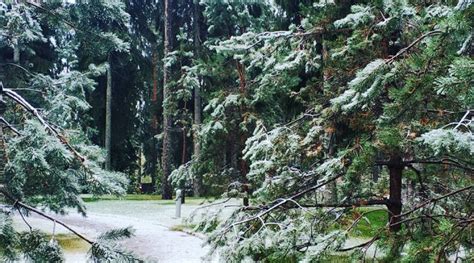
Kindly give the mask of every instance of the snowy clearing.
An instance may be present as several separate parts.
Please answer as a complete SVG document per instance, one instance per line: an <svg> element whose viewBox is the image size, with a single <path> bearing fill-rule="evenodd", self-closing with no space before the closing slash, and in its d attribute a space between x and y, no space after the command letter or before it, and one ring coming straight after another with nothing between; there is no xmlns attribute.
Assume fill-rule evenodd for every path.
<svg viewBox="0 0 474 263"><path fill-rule="evenodd" d="M88 213L86 218L76 213L56 217L87 236L94 237L106 230L131 226L136 230L134 237L124 241L125 247L148 262L206 262L211 261L203 259L209 249L203 246L204 242L202 238L178 231L169 230L174 226L182 224L182 219L174 219L174 206L168 201L128 201L115 200L111 201L100 201L87 203ZM59 240L71 238L73 244L65 248L66 262L84 262L89 248L85 242L74 239L67 230L57 225L55 232ZM31 215L26 221L49 234L53 235L54 224L35 215ZM182 206L182 218L187 217L198 205L198 201L191 200ZM17 226L27 231L27 226L17 213L14 218Z"/></svg>

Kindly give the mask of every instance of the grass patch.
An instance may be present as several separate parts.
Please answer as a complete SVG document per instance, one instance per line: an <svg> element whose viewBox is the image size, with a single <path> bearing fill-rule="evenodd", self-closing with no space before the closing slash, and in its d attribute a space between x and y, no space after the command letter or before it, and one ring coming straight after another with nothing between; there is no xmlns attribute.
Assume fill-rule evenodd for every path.
<svg viewBox="0 0 474 263"><path fill-rule="evenodd" d="M351 235L357 237L371 237L378 233L379 229L385 227L388 219L388 212L384 210L380 210L372 208L358 208L354 210L352 220L347 220L348 222L346 225L348 228L357 217L364 213L367 213L359 221L355 227L351 230Z"/></svg>
<svg viewBox="0 0 474 263"><path fill-rule="evenodd" d="M162 200L161 195L143 194L128 194L123 196L107 195L98 196L94 196L90 194L85 194L80 197L86 202L91 202L103 200L121 200L142 201L151 201Z"/></svg>
<svg viewBox="0 0 474 263"><path fill-rule="evenodd" d="M191 224L177 224L179 225L175 225L170 228L171 231L185 232L185 230L191 230L197 225Z"/></svg>
<svg viewBox="0 0 474 263"><path fill-rule="evenodd" d="M54 237L57 242L58 242L59 246L65 250L65 251L74 252L85 252L89 250L90 246L88 243L74 235L68 234L58 234Z"/></svg>
<svg viewBox="0 0 474 263"><path fill-rule="evenodd" d="M94 196L90 194L84 194L80 196L83 200L85 202L107 201L115 200L136 201L163 201L159 203L168 204L173 204L176 202L173 200L162 200L161 195L145 194L127 194L123 196L107 195L98 196ZM186 203L188 202L194 204L199 204L207 199L204 198L186 197Z"/></svg>

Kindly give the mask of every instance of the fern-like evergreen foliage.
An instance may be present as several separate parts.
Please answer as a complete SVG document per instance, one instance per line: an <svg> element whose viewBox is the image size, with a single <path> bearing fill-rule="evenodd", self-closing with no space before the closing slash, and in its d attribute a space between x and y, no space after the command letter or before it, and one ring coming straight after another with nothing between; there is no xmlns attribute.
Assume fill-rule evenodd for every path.
<svg viewBox="0 0 474 263"><path fill-rule="evenodd" d="M86 192L96 195L108 194L123 195L128 185L128 180L124 174L103 170L104 151L97 146L93 145L90 138L95 132L87 127L89 105L87 97L97 86L96 78L105 73L105 63L91 64L86 71L79 71L76 53L81 40L67 24L70 17L62 11L62 7L55 4L46 7L57 12L56 16L46 16L38 8L28 4L8 4L0 3L0 50L2 54L15 53L20 57L4 60L1 64L2 98L5 102L6 110L2 116L17 129L19 133L11 133L4 127L5 152L7 157L0 168L6 170L2 183L2 204L0 212L0 261L14 262L21 259L30 262L64 262L61 249L56 241L40 231L30 227L30 231L18 232L13 226L12 211L17 211L27 217L31 212L27 206L53 213L64 214L73 209L82 214L86 215L86 208L79 194ZM94 262L133 262L138 261L135 256L121 248L118 241L132 236L133 231L129 228L110 231L98 236L96 240L91 239L90 260ZM106 50L127 51L128 43L111 32L103 32L104 36L99 44ZM117 15L117 20L128 19L120 3L115 4L103 3L105 9L111 11L111 17ZM85 9L81 14L86 17L97 10Z"/></svg>

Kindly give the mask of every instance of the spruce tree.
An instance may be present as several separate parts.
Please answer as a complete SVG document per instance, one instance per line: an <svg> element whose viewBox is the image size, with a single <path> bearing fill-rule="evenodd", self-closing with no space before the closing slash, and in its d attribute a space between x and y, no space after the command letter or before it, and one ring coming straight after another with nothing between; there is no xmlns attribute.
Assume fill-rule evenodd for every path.
<svg viewBox="0 0 474 263"><path fill-rule="evenodd" d="M29 231L19 233L13 226L12 211L19 213L22 217L34 213L63 226L91 245L90 256L91 261L116 260L135 260L134 256L120 248L116 242L122 238L131 236L133 232L130 228L103 233L96 241L83 235L51 215L50 212L62 214L74 209L85 215L85 206L79 194L85 190L96 195L105 194L124 194L128 182L124 174L106 171L101 168L104 162L104 152L98 147L92 144L86 129L82 125L80 117L84 117L90 106L85 96L97 86L94 78L105 73L104 66L90 64L87 70L79 71L76 56L77 51L76 38L71 30L77 30L67 17L56 12L63 6L57 4L39 6L31 3L25 4L0 4L1 66L1 96L6 103L2 103L2 125L9 131L4 132L1 139L3 156L1 169L3 174L0 191L5 202L0 211L1 220L0 231L0 255L4 261L16 261L21 257L30 261L40 261L57 262L63 261L61 250L56 240L47 238L45 234L31 226Z"/></svg>

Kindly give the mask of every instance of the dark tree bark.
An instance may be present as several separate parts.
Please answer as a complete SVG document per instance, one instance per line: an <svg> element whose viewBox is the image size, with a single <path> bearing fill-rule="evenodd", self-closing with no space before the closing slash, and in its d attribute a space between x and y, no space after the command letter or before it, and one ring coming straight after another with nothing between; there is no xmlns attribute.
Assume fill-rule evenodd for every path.
<svg viewBox="0 0 474 263"><path fill-rule="evenodd" d="M4 124L0 122L0 189L4 187L5 181L4 172L5 174L5 166L7 162L5 145L4 136ZM0 117L3 117L3 115L6 110L6 105L3 100L3 85L1 81L0 82ZM3 72L1 66L0 67L0 76L3 80ZM3 196L0 196L0 203L4 201Z"/></svg>
<svg viewBox="0 0 474 263"><path fill-rule="evenodd" d="M244 158L243 159L242 153L245 147L245 143L247 139L247 134L239 129L239 150L238 155L239 153L239 172L242 179L243 189L245 195L243 199L243 206L249 206L250 187L247 176L248 170L248 165ZM245 67L239 62L237 62L237 69L239 77L240 86L239 87L239 91L242 98L246 97L247 89L247 85L245 71ZM243 122L243 117L247 110L245 106L241 104L240 110L241 122Z"/></svg>
<svg viewBox="0 0 474 263"><path fill-rule="evenodd" d="M167 200L172 200L172 190L171 185L168 179L171 173L172 163L171 134L172 117L168 109L164 108L163 113L163 139L162 162L162 168L163 172L162 181L162 199ZM164 11L164 57L166 58L168 54L172 51L172 45L171 40L172 34L171 29L172 23L171 0L165 0L164 3L165 6ZM163 80L163 99L165 102L170 95L170 91L168 86L171 73L170 68L166 66L166 63L164 63Z"/></svg>
<svg viewBox="0 0 474 263"><path fill-rule="evenodd" d="M5 182L4 177L4 170L6 162L5 158L6 154L5 148L3 127L3 123L0 123L0 187L3 186L4 182ZM0 96L0 101L1 99L1 94Z"/></svg>
<svg viewBox="0 0 474 263"><path fill-rule="evenodd" d="M159 80L158 76L159 64L158 50L157 45L153 45L152 68L152 75L153 83L151 103L152 107L152 132L155 134L159 134L159 117L162 113L161 108L162 97L159 93ZM160 163L158 151L159 147L160 147L157 139L153 139L153 151L151 155L152 159L152 166L151 181L153 190L151 191L156 191L157 179L157 174L156 172L158 164Z"/></svg>
<svg viewBox="0 0 474 263"><path fill-rule="evenodd" d="M337 188L337 182L336 180L328 184L328 190L330 191L329 196L329 198L330 202L335 203L339 202L338 201ZM334 157L336 148L335 147L336 139L336 135L334 130L331 130L329 134L330 141L329 142L328 156L332 158Z"/></svg>
<svg viewBox="0 0 474 263"><path fill-rule="evenodd" d="M389 223L391 224L390 229L391 232L398 232L401 228L401 224L396 224L401 221L400 215L402 210L402 177L404 166L402 158L399 156L393 156L387 166L389 170L390 194L387 207L389 211Z"/></svg>
<svg viewBox="0 0 474 263"><path fill-rule="evenodd" d="M200 146L199 139L198 135L199 129L202 123L201 104L200 83L194 90L194 123L193 142L194 158L195 162L200 162ZM193 16L194 42L195 56L199 56L200 40L200 28L199 24L200 10L198 1L194 2ZM202 196L202 177L200 173L196 171L193 185L194 195L197 197Z"/></svg>

